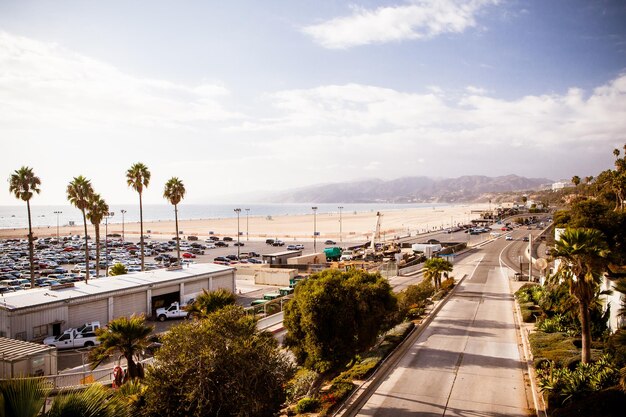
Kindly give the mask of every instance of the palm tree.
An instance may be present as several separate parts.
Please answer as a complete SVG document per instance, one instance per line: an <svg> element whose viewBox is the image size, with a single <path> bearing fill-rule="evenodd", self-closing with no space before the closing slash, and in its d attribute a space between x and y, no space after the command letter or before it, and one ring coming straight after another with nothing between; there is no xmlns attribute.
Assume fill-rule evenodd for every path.
<svg viewBox="0 0 626 417"><path fill-rule="evenodd" d="M235 304L236 300L236 296L228 290L224 289L220 289L210 292L203 288L203 292L195 299L193 303L189 304L185 309L189 314L189 317L202 318L206 318L210 314L226 306Z"/></svg>
<svg viewBox="0 0 626 417"><path fill-rule="evenodd" d="M109 206L99 194L95 193L90 197L88 208L87 217L94 226L96 243L96 277L99 277L100 264L100 224L103 218L109 214Z"/></svg>
<svg viewBox="0 0 626 417"><path fill-rule="evenodd" d="M26 202L28 215L28 226L29 230L28 237L29 252L30 272L31 288L35 288L34 261L34 239L32 231L30 204L30 200L33 196L33 192L39 194L41 190L39 187L41 183L40 178L34 175L32 168L24 166L12 174L9 179L9 191L14 194L16 198L20 199Z"/></svg>
<svg viewBox="0 0 626 417"><path fill-rule="evenodd" d="M144 271L144 243L143 222L142 199L142 195L144 188L147 188L150 182L151 174L146 165L140 162L139 162L132 165L126 172L127 184L139 193L140 219L140 240L141 262L141 270Z"/></svg>
<svg viewBox="0 0 626 417"><path fill-rule="evenodd" d="M580 184L581 180L579 176L576 175L572 177L571 181L576 187Z"/></svg>
<svg viewBox="0 0 626 417"><path fill-rule="evenodd" d="M121 263L118 262L112 266L109 272L110 277L111 276L115 276L124 275L128 273L128 271L125 265Z"/></svg>
<svg viewBox="0 0 626 417"><path fill-rule="evenodd" d="M35 417L39 415L41 410L50 391L50 388L44 379L40 378L15 378L0 381L0 417Z"/></svg>
<svg viewBox="0 0 626 417"><path fill-rule="evenodd" d="M67 197L71 204L78 208L82 213L84 225L85 245L85 260L86 268L85 283L88 283L89 275L89 254L88 239L87 226L86 211L89 206L89 202L94 192L90 181L81 175L82 176L74 177L66 189Z"/></svg>
<svg viewBox="0 0 626 417"><path fill-rule="evenodd" d="M142 367L134 360L138 358L139 353L144 350L150 343L149 335L155 327L146 325L144 316L137 316L133 315L130 317L120 317L109 322L106 329L98 329L97 336L101 344L92 349L90 353L90 359L94 361L91 368L94 369L103 361L111 356L117 351L127 360L127 378L133 379L138 378L143 376Z"/></svg>
<svg viewBox="0 0 626 417"><path fill-rule="evenodd" d="M163 194L163 197L169 201L174 206L175 212L176 243L177 249L177 260L179 266L181 261L180 255L179 234L178 226L177 206L184 197L186 191L183 182L176 177L172 177L166 182Z"/></svg>
<svg viewBox="0 0 626 417"><path fill-rule="evenodd" d="M424 264L425 269L426 268L424 275L426 279L432 279L436 291L440 289L441 283L441 274L448 272L452 272L453 268L452 264L448 261L442 258L436 257L428 259Z"/></svg>
<svg viewBox="0 0 626 417"><path fill-rule="evenodd" d="M561 260L557 273L560 279L568 282L571 294L575 297L579 305L579 318L581 325L582 348L581 359L583 363L589 363L591 356L591 346L590 307L597 296L602 276L607 266L608 247L602 233L594 229L578 228L580 229L567 229L561 235L559 240L555 242L554 257Z"/></svg>

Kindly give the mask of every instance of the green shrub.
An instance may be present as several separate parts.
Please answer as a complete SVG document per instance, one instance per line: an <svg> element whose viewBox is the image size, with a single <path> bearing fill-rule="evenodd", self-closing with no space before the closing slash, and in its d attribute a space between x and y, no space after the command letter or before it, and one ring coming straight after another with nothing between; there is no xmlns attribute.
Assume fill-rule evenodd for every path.
<svg viewBox="0 0 626 417"><path fill-rule="evenodd" d="M531 323L536 321L536 316L534 311L532 311L528 308L522 308L520 309L521 313L523 322L527 323Z"/></svg>
<svg viewBox="0 0 626 417"><path fill-rule="evenodd" d="M299 414L316 411L320 406L321 402L317 399L308 397L300 400L296 407L296 412Z"/></svg>
<svg viewBox="0 0 626 417"><path fill-rule="evenodd" d="M574 344L576 339L564 333L553 333L535 332L530 334L529 340L534 359L534 366L538 369L550 362L554 362L558 367L565 367L574 363L580 359L580 350Z"/></svg>
<svg viewBox="0 0 626 417"><path fill-rule="evenodd" d="M547 333L564 332L568 331L567 323L565 319L562 315L558 314L550 318L545 318L537 323L537 330Z"/></svg>
<svg viewBox="0 0 626 417"><path fill-rule="evenodd" d="M287 401L290 403L309 394L319 375L315 372L302 367L296 373L292 379L287 384L285 389L287 396Z"/></svg>
<svg viewBox="0 0 626 417"><path fill-rule="evenodd" d="M619 374L618 369L612 364L608 355L605 355L595 362L586 364L580 363L574 369L562 368L552 363L548 367L538 370L538 382L540 390L549 397L549 405L550 401L555 402L558 407L565 402L574 399L579 398L590 392L598 391L616 384L619 378Z"/></svg>

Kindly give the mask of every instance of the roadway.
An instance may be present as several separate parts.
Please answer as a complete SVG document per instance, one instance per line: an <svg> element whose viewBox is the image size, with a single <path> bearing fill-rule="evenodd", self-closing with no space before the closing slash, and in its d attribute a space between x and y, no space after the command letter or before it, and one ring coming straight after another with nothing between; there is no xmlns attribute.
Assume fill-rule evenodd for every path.
<svg viewBox="0 0 626 417"><path fill-rule="evenodd" d="M531 232L519 228L512 233L515 240L506 242L504 235L478 248L456 257L453 275L458 278L466 276L453 295L421 333L395 366L373 383L370 397L358 411L349 411L344 415L375 416L379 417L428 416L529 416L529 409L533 408L530 391L525 384L525 361L520 350L519 328L514 315L514 301L509 280L513 273L504 263L510 263L527 244L521 237Z"/></svg>

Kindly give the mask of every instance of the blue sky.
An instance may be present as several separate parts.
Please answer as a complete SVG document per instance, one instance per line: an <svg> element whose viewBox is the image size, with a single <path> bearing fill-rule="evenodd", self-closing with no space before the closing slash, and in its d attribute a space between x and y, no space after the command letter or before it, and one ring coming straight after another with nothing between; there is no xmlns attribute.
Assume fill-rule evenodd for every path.
<svg viewBox="0 0 626 417"><path fill-rule="evenodd" d="M152 169L153 183L146 193L146 201L160 204L163 184L172 176L179 176L187 186L189 203L223 202L226 195L239 194L238 200L252 199L259 193L320 183L367 178L393 178L418 175L442 177L514 174L555 179L592 175L612 165L612 149L626 143L626 5L621 1L529 1L501 0L375 1L120 1L0 1L0 13L0 165L7 176L21 165L32 166L43 181L42 192L33 203L45 204L64 203L64 188L74 175L86 175L110 204L133 202L136 195L125 186L124 172L133 162L142 161ZM18 203L8 192L0 193L0 204Z"/></svg>

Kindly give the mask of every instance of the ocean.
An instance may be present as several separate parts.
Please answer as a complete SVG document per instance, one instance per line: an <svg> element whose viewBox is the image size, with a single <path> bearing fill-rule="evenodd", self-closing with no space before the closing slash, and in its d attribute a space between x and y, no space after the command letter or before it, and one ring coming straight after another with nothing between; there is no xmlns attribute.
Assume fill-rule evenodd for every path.
<svg viewBox="0 0 626 417"><path fill-rule="evenodd" d="M179 207L179 220L231 218L238 216L233 210L238 207L242 209L240 216L270 216L312 214L312 206L318 206L317 213L339 213L338 207L342 205L344 213L385 211L412 208L444 207L449 204L422 203L418 204L389 204L385 203L357 204L338 203L334 204L256 204L243 205L223 204L187 204L181 203ZM64 226L73 222L78 225L82 224L82 215L78 209L69 205L31 205L31 218L33 227L52 227L57 225L57 217L59 226ZM28 227L26 204L20 205L0 206L0 229ZM110 210L115 214L107 221L111 223L131 223L139 221L139 205L111 205ZM174 220L173 206L166 204L146 204L143 208L144 221ZM122 218L121 210L126 210ZM57 215L54 211L61 212Z"/></svg>

